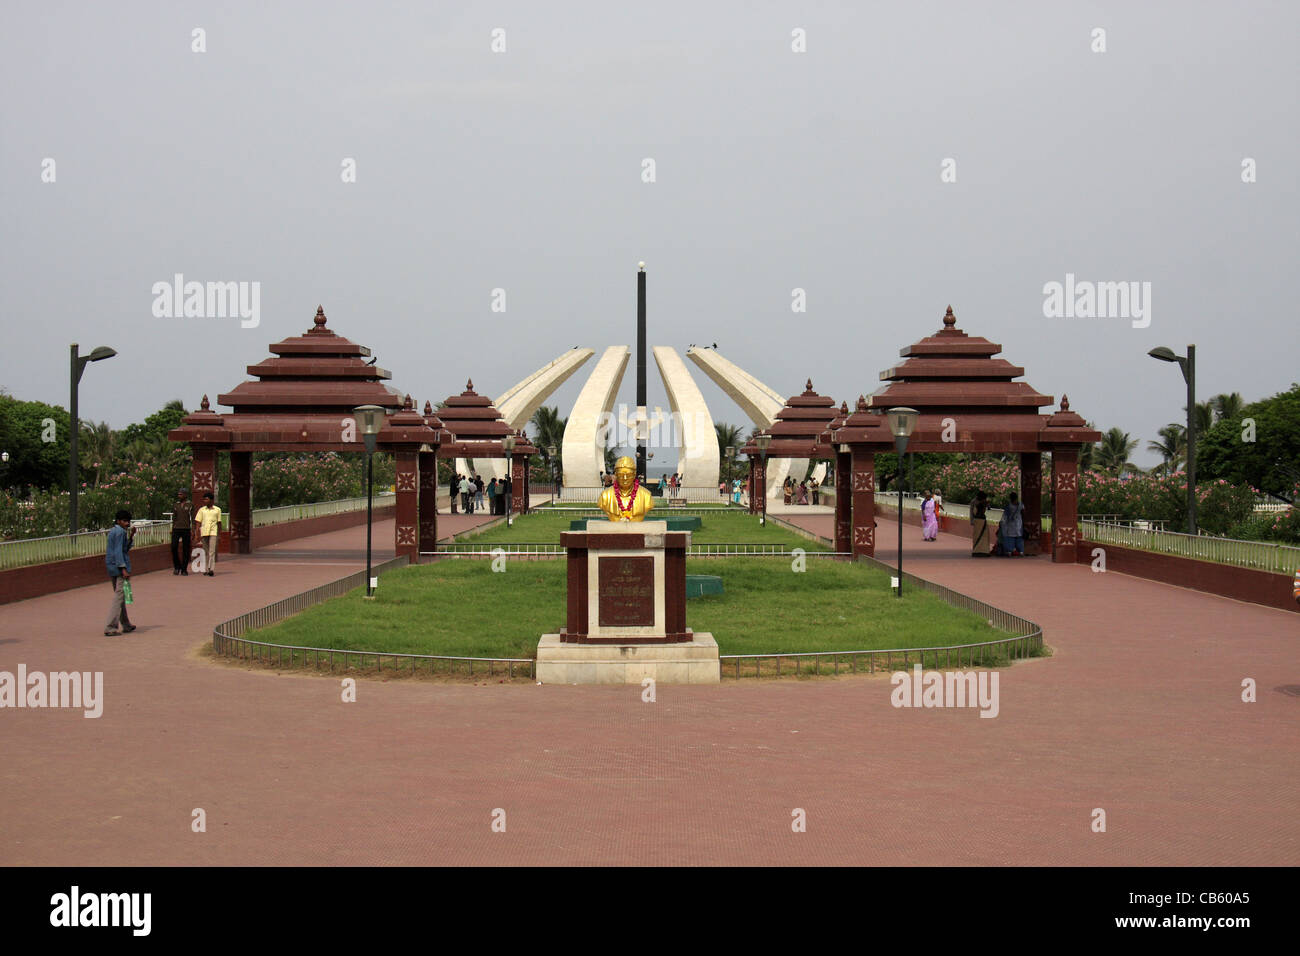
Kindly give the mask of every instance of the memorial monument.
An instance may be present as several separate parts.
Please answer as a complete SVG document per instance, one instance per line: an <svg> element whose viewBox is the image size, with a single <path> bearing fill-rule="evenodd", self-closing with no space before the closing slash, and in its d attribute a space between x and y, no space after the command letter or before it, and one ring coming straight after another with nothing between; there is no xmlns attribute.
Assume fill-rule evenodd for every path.
<svg viewBox="0 0 1300 956"><path fill-rule="evenodd" d="M561 542L567 550L567 583L566 626L560 632L543 635L537 649L536 677L540 683L601 684L639 684L647 678L666 683L717 683L721 677L718 646L710 633L695 634L686 625L686 560L691 538L690 531L669 531L667 521L645 520L653 505L652 495L641 485L645 458L644 445L639 446L637 459L625 456L616 461L614 484L601 493L596 503L608 520L588 522L586 530L561 533ZM638 279L638 312L639 340L645 342L644 271ZM637 400L644 401L643 360Z"/></svg>

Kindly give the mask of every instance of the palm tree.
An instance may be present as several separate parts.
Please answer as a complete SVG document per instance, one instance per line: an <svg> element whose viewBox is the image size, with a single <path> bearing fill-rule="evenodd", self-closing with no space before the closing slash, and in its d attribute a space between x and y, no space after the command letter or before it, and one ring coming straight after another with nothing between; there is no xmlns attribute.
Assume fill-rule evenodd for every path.
<svg viewBox="0 0 1300 956"><path fill-rule="evenodd" d="M536 431L536 444L547 464L551 466L551 458L547 450L551 445L557 449L556 461L560 460L560 450L563 444L563 438L567 420L559 417L557 408L552 406L541 406L534 413L530 420Z"/></svg>
<svg viewBox="0 0 1300 956"><path fill-rule="evenodd" d="M1095 461L1098 468L1103 471L1118 475L1127 470L1132 471L1140 470L1128 459L1138 444L1138 440L1130 438L1129 434L1117 427L1113 427L1106 432L1095 453Z"/></svg>
<svg viewBox="0 0 1300 956"><path fill-rule="evenodd" d="M1240 393L1235 392L1231 393L1222 393L1213 397L1210 401L1217 421L1227 420L1234 421L1242 417L1245 403Z"/></svg>
<svg viewBox="0 0 1300 956"><path fill-rule="evenodd" d="M1176 471L1184 464L1187 450L1186 427L1173 422L1158 430L1161 441L1148 441L1148 451L1158 454L1162 457L1163 463L1159 468L1168 473Z"/></svg>
<svg viewBox="0 0 1300 956"><path fill-rule="evenodd" d="M743 428L739 426L719 422L715 424L715 432L718 440L719 458L726 480L730 481L733 477L726 455L726 447L735 447L738 455L743 443Z"/></svg>
<svg viewBox="0 0 1300 956"><path fill-rule="evenodd" d="M1198 439L1206 434L1214 422L1214 412L1211 400L1196 403L1195 414L1195 428ZM1184 406L1183 411L1185 415L1188 407Z"/></svg>
<svg viewBox="0 0 1300 956"><path fill-rule="evenodd" d="M1096 443L1085 443L1080 448L1078 462L1078 468L1080 472L1085 472L1090 470L1094 467L1094 463L1096 448ZM1093 422L1087 422L1086 427L1090 430L1095 430L1096 426Z"/></svg>
<svg viewBox="0 0 1300 956"><path fill-rule="evenodd" d="M106 422L95 424L84 422L80 426L79 448L80 466L88 471L94 470L94 487L98 487L103 469L111 462L114 454L117 435Z"/></svg>

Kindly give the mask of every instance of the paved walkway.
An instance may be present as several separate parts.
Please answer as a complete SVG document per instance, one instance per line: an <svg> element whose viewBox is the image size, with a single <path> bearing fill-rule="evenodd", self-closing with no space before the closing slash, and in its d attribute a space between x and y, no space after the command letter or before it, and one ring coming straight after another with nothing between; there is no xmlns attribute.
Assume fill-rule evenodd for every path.
<svg viewBox="0 0 1300 956"><path fill-rule="evenodd" d="M105 715L89 721L78 711L0 710L0 864L1088 864L1294 864L1300 856L1299 699L1275 689L1300 683L1296 616L1137 579L1034 559L971 561L959 537L924 546L909 526L905 556L913 570L1043 623L1055 657L1016 665L1001 673L1001 713L991 721L970 710L894 709L886 677L660 687L656 704L642 703L640 688L361 681L356 703L342 704L338 679L218 666L195 656L216 621L334 578L357 564L365 529L348 529L221 561L214 579L147 574L137 579L136 634L115 640L101 637L107 584L0 607L0 670L104 670ZM1242 677L1258 681L1258 703L1240 702ZM191 833L193 809L206 810L207 833ZM1090 832L1091 813L1107 811L1107 833ZM807 813L807 833L791 832L792 809ZM496 808L506 810L506 833L490 829ZM888 543L896 528L881 519L879 537ZM390 523L374 539L391 542Z"/></svg>

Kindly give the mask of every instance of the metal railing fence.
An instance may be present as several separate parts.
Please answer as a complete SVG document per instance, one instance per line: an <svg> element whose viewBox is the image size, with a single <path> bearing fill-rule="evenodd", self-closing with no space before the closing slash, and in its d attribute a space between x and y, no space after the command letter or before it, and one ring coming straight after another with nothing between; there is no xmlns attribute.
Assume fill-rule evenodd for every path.
<svg viewBox="0 0 1300 956"><path fill-rule="evenodd" d="M973 666L1010 659L1020 659L1043 652L1043 634L1040 626L1029 620L975 598L903 571L904 588L917 588L933 594L951 606L979 614L995 629L1009 632L1011 636L974 644L918 648L846 651L803 652L791 654L754 654L720 655L723 675L727 675L729 665L734 667L733 677L764 677L764 661L769 662L766 673L782 677L782 662L793 658L796 674L800 673L805 661L812 661L815 674L821 674L821 661L829 659L833 673L839 674L841 662L847 660L851 673L858 673L858 661L865 659L868 673L874 673L878 662L883 658L887 670L892 668L894 658L899 655L904 666L916 663L926 664L927 655L933 655L934 666L938 667L939 655L943 654L944 666L951 666L955 652L957 666ZM859 556L858 561L896 576L896 568L872 557ZM742 661L754 661L754 673L747 673Z"/></svg>
<svg viewBox="0 0 1300 956"><path fill-rule="evenodd" d="M0 541L0 570L105 554L107 529L68 535ZM365 509L367 498L361 497L254 510L251 515L254 528L291 521ZM170 543L171 520L134 521L137 531L133 546L137 548ZM375 498L376 507L388 505L395 498L391 493L377 494ZM228 521L228 514L222 517Z"/></svg>
<svg viewBox="0 0 1300 956"><path fill-rule="evenodd" d="M439 543L436 551L422 551L420 556L488 558L502 556L547 557L556 558L566 555L567 550L565 546L553 543L537 543L503 542L498 544L467 542ZM795 557L795 551L784 544L749 543L691 545L687 553L688 557L764 556L771 557ZM844 559L851 555L825 550L800 549L802 556L823 558L830 557Z"/></svg>
<svg viewBox="0 0 1300 956"><path fill-rule="evenodd" d="M1280 543L1221 538L1208 535L1195 535L1088 520L1079 520L1079 536L1088 543L1110 544L1192 559L1290 575L1300 568L1300 548Z"/></svg>
<svg viewBox="0 0 1300 956"><path fill-rule="evenodd" d="M246 632L277 623L307 608L365 585L365 569L218 624L213 631L213 650L216 655L280 666L311 666L318 669L324 666L333 671L337 662L344 670L365 669L369 661L377 671L384 671L384 661L390 662L389 672L420 673L427 664L427 673L434 674L441 667L445 673L454 673L461 664L468 675L473 676L476 667L488 676L496 676L499 670L513 678L517 672L530 677L536 673L533 659L482 658L326 648L255 641L242 637ZM402 556L372 567L372 576L408 565L408 558Z"/></svg>

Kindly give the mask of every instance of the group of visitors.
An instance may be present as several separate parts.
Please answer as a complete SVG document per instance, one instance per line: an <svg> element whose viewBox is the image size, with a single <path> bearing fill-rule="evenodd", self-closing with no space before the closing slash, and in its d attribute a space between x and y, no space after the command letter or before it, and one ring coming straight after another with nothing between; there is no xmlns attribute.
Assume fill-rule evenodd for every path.
<svg viewBox="0 0 1300 956"><path fill-rule="evenodd" d="M223 516L210 491L203 494L204 505L195 512L187 489L180 489L173 507L170 548L174 575L188 576L192 561L199 573L213 577ZM135 601L130 583L131 571L130 552L136 532L130 511L123 509L117 511L106 540L105 566L113 594L103 636L110 637L133 632L137 627L130 622L128 607ZM191 555L191 546L194 539L202 541L200 555Z"/></svg>
<svg viewBox="0 0 1300 956"><path fill-rule="evenodd" d="M792 476L788 476L783 485L783 500L786 505L809 505L811 500L812 505L819 505L820 483L814 478L806 479L796 483Z"/></svg>
<svg viewBox="0 0 1300 956"><path fill-rule="evenodd" d="M451 514L458 514L458 503L461 512L468 515L487 509L494 515L505 515L507 498L512 494L512 483L509 476L499 479L495 477L486 483L479 474L469 475L455 473L448 483Z"/></svg>
<svg viewBox="0 0 1300 956"><path fill-rule="evenodd" d="M1001 518L993 532L991 542L987 518L988 496L982 491L977 491L971 505L972 556L983 557L993 555L1009 557L1024 555L1024 507L1015 492L1011 492Z"/></svg>

